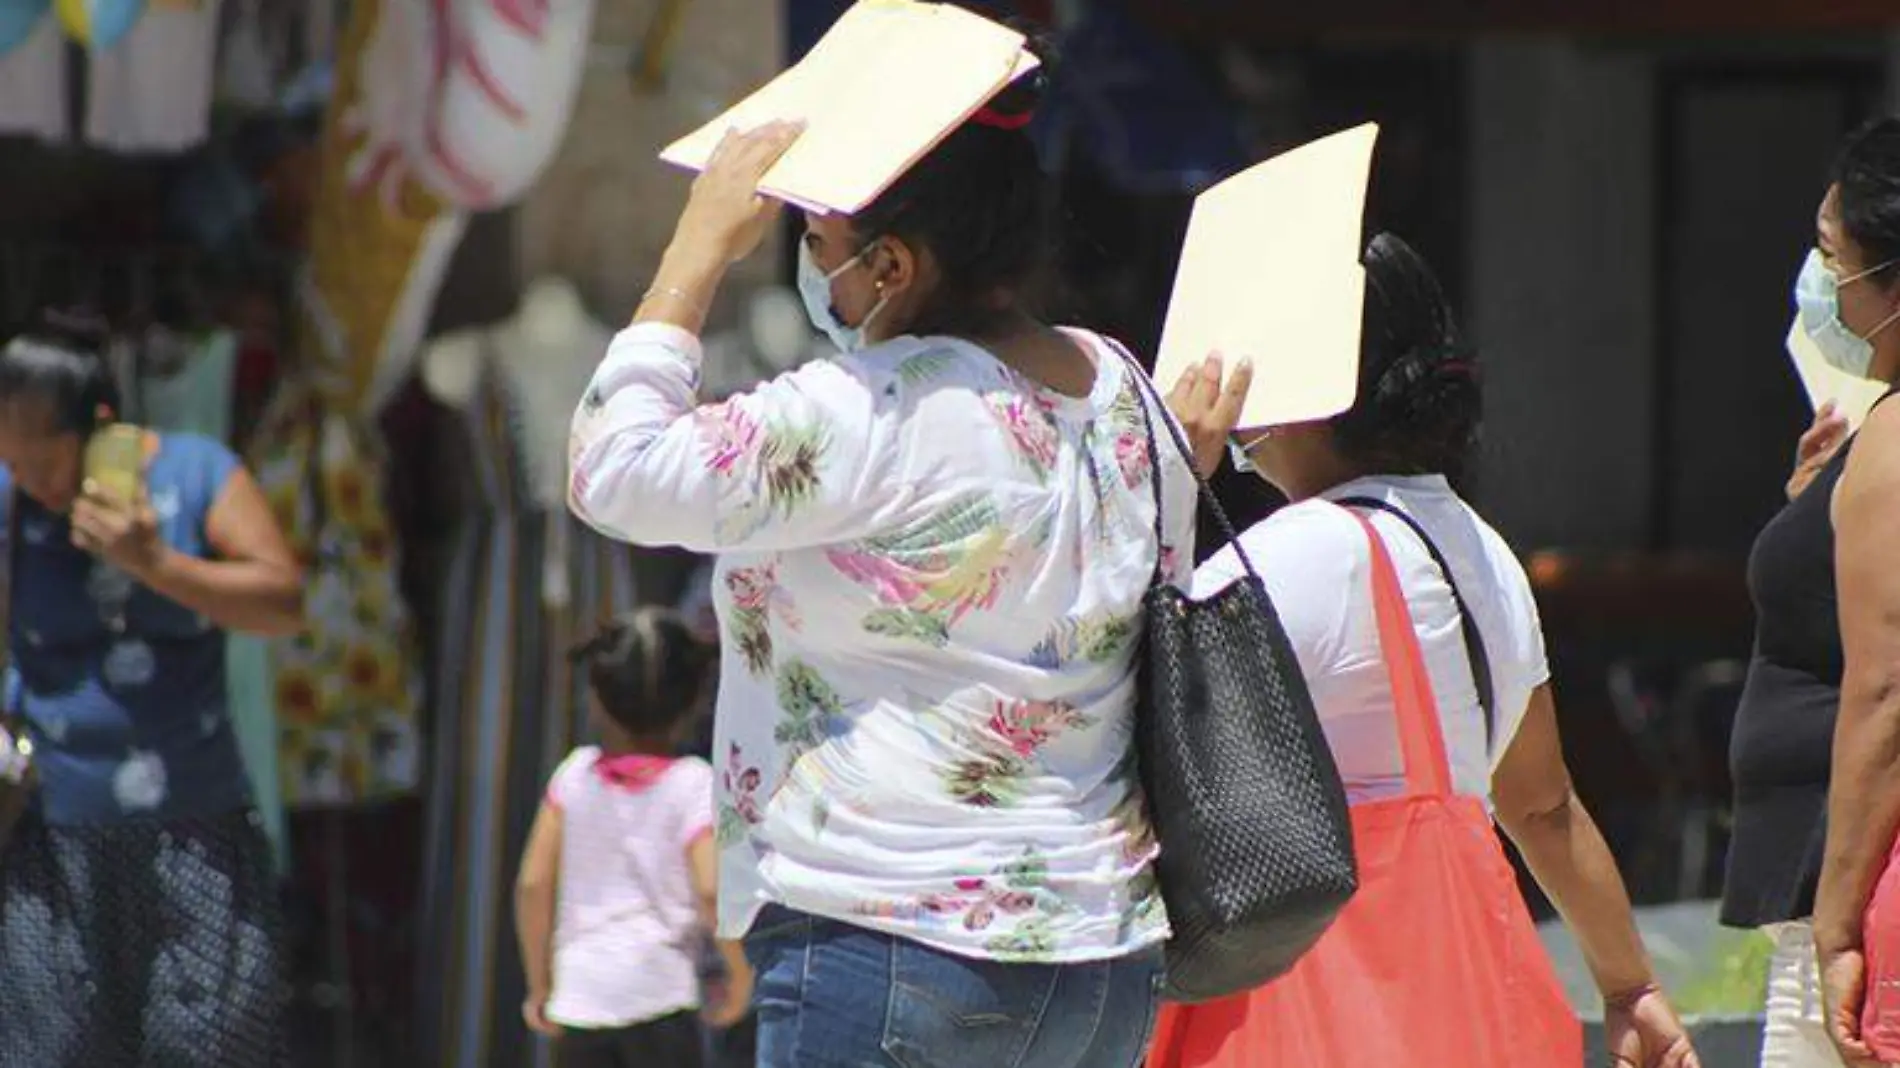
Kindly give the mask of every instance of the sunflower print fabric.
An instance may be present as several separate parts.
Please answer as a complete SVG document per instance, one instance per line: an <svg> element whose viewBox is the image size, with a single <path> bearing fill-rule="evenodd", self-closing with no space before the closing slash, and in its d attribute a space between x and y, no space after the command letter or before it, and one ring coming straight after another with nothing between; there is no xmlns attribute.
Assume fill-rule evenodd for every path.
<svg viewBox="0 0 1900 1068"><path fill-rule="evenodd" d="M1193 542L1194 483L1179 456L1149 454L1146 419L1165 418L1112 347L1091 335L1073 335L1097 358L1097 385L1088 397L1061 396L1024 379L980 348L943 339L903 339L797 370L720 404L697 405L699 345L668 325L638 325L617 336L576 416L570 444L570 504L580 518L612 537L715 554L713 594L723 653L714 748L722 935L739 937L765 902L903 935L956 953L1009 961L1101 960L1161 941L1169 928L1151 868L1156 851L1132 757L1133 669L1144 595L1158 562L1178 582ZM1153 478L1163 478L1168 519L1157 536Z"/></svg>
<svg viewBox="0 0 1900 1068"><path fill-rule="evenodd" d="M419 716L421 685L412 621L397 589L396 539L381 497L381 469L370 431L302 387L291 385L262 425L254 465L260 486L305 567L307 629L300 635L272 643L272 660L280 733L280 775L285 803L293 807L344 805L375 801L413 792L420 780Z"/></svg>

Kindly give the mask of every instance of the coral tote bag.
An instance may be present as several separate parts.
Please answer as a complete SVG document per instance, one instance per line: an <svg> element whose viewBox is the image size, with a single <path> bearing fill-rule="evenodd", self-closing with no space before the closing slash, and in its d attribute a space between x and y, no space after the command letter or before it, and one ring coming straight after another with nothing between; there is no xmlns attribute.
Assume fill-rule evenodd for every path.
<svg viewBox="0 0 1900 1068"><path fill-rule="evenodd" d="M1412 623L1391 559L1371 523L1356 515L1371 542L1374 591L1381 645L1395 698L1397 729L1408 784L1403 795L1352 806L1361 888L1326 934L1285 976L1249 993L1207 1003L1164 1006L1148 1062L1149 1068L1311 1068L1358 1065L1482 1068L1577 1068L1583 1057L1581 1027L1542 948L1488 814L1478 799L1454 794L1439 717Z"/></svg>
<svg viewBox="0 0 1900 1068"><path fill-rule="evenodd" d="M1900 1063L1900 840L1896 840L1864 915L1863 940L1866 959L1865 994L1862 1012L1862 1039L1883 1063Z"/></svg>

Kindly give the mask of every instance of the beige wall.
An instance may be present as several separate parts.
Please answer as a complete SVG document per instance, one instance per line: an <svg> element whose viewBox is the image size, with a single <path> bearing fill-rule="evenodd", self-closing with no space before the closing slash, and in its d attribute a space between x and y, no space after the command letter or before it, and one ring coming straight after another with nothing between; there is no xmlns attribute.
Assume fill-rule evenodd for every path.
<svg viewBox="0 0 1900 1068"><path fill-rule="evenodd" d="M669 58L666 87L653 92L636 86L630 70L661 0L598 0L594 51L564 144L519 213L519 244L524 282L547 272L565 275L578 285L597 314L614 321L628 315L643 293L689 186L686 176L656 160L660 147L712 117L779 70L783 48L780 5L773 0L685 0L685 11ZM775 247L769 246L735 273L722 303L775 273Z"/></svg>

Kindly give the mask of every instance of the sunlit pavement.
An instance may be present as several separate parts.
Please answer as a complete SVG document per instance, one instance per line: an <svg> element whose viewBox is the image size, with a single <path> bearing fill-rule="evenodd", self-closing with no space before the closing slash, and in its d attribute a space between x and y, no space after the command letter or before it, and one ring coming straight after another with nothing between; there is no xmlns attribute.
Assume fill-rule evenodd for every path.
<svg viewBox="0 0 1900 1068"><path fill-rule="evenodd" d="M1736 964L1737 955L1748 956L1744 948L1750 934L1722 928L1717 921L1717 904L1712 901L1637 908L1637 921L1663 984L1689 1008L1707 1004L1709 1011L1692 1019L1698 1052L1705 1068L1758 1068L1762 1023L1759 1014L1762 990L1751 967ZM1606 1064L1600 1026L1600 1002L1579 950L1560 923L1543 924L1539 932L1571 999L1587 1025L1589 1042L1584 1065Z"/></svg>

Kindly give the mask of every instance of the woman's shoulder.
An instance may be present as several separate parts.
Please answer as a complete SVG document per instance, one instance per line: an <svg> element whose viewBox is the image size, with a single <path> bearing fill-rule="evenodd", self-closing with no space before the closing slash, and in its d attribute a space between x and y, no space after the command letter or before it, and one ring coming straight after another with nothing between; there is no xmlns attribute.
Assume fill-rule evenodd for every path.
<svg viewBox="0 0 1900 1068"><path fill-rule="evenodd" d="M881 385L925 386L951 379L971 379L998 366L995 356L975 343L943 336L903 336L884 341L857 351L836 356L830 360L847 372Z"/></svg>
<svg viewBox="0 0 1900 1068"><path fill-rule="evenodd" d="M1318 498L1285 505L1238 535L1238 545L1270 590L1295 578L1335 579L1359 571L1369 554L1365 534L1350 512ZM1233 544L1223 547L1196 569L1195 590L1198 596L1207 596L1245 574L1246 567Z"/></svg>
<svg viewBox="0 0 1900 1068"><path fill-rule="evenodd" d="M1362 527L1350 511L1329 501L1314 498L1283 506L1239 535L1242 545L1297 558L1310 552L1332 555L1348 550L1361 557L1366 555L1366 538Z"/></svg>
<svg viewBox="0 0 1900 1068"><path fill-rule="evenodd" d="M151 465L154 477L165 475L180 478L206 472L220 476L227 475L241 463L236 453L222 441L195 432L159 431L160 448Z"/></svg>

